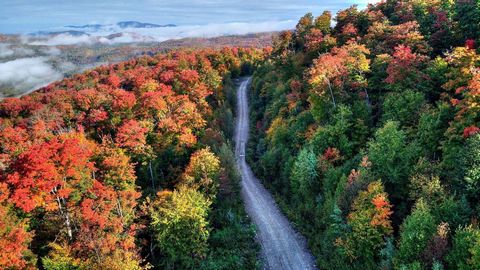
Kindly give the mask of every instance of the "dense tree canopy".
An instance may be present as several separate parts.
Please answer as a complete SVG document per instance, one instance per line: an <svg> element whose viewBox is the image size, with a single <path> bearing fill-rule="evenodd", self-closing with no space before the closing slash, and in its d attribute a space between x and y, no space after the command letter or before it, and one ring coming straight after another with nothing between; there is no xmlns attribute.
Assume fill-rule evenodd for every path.
<svg viewBox="0 0 480 270"><path fill-rule="evenodd" d="M356 5L340 11L334 17L328 10L316 17L311 12L300 19L294 30L275 34L273 48L257 49L234 48L174 51L96 68L52 84L21 98L8 98L0 102L0 252L1 269L206 269L253 269L258 267L254 233L239 201L238 174L229 141L233 132L235 93L232 79L255 71L251 89L251 137L247 157L255 172L273 193L283 209L306 237L321 269L480 269L480 202L480 100L480 1L420 0L384 0L360 10Z"/></svg>
<svg viewBox="0 0 480 270"><path fill-rule="evenodd" d="M479 21L480 1L455 1L385 0L368 6L362 11L356 6L337 12L334 27L325 27L330 13L324 13L318 17L308 14L301 19L295 30L281 33L274 44L272 54L255 72L251 91L253 136L248 157L255 171L275 194L284 210L307 237L320 269L478 269L478 248L479 188L478 184L480 117L478 107L480 63L477 46L480 40Z"/></svg>
<svg viewBox="0 0 480 270"><path fill-rule="evenodd" d="M235 167L225 167L218 155L223 148L223 156L228 155L229 147L221 148L229 138L231 121L215 117L231 115L234 103L226 98L232 95L233 88L232 79L252 70L263 58L264 52L257 49L226 48L221 50L180 50L151 57L147 56L112 65L99 67L52 84L21 98L8 98L0 102L0 214L0 269L25 269L39 267L43 269L140 269L153 267L215 269L220 262L227 269L219 254L225 254L226 239L218 236L217 231L235 230L234 239L245 242L244 256L229 257L230 264L249 270L256 259L256 249L253 243L253 232L246 226L247 220L238 198ZM222 223L220 217L230 212L236 222ZM225 195L219 191L220 185L229 185L233 191ZM211 237L216 237L216 244L211 243Z"/></svg>

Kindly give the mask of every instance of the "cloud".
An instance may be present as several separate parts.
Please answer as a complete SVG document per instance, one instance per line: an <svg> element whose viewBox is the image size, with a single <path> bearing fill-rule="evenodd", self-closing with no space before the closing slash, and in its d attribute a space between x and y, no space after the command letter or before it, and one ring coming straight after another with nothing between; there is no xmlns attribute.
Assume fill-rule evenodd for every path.
<svg viewBox="0 0 480 270"><path fill-rule="evenodd" d="M0 43L0 58L11 57L13 56L18 57L22 57L29 56L34 54L34 51L30 49L21 47L17 47L10 45L12 44L4 43Z"/></svg>
<svg viewBox="0 0 480 270"><path fill-rule="evenodd" d="M9 44L0 44L0 58L5 57L12 56L14 53L13 49L11 49Z"/></svg>
<svg viewBox="0 0 480 270"><path fill-rule="evenodd" d="M30 45L45 45L49 46L64 45L99 44L103 44L110 45L120 43L160 42L172 39L177 39L195 37L214 37L228 35L238 35L263 32L277 31L294 28L296 21L292 20L286 20L284 21L272 21L244 23L235 22L231 23L220 23L200 25L188 25L175 27L155 28L129 28L123 29L109 26L102 29L96 29L91 31L85 30L86 35L72 35L64 33L49 37L27 39L26 43Z"/></svg>
<svg viewBox="0 0 480 270"><path fill-rule="evenodd" d="M27 41L29 45L43 45L48 46L63 45L67 45L88 44L93 43L94 40L89 36L87 35L75 36L68 34L60 34L52 37L48 37L37 39L35 39Z"/></svg>
<svg viewBox="0 0 480 270"><path fill-rule="evenodd" d="M164 33L155 32L154 29L141 29L145 32L158 39L165 39L195 37L213 37L227 35L239 35L262 32L279 31L281 30L292 29L295 25L297 21L291 20L285 21L272 21L248 23L235 23L217 24L197 25L180 27L168 28L164 29Z"/></svg>
<svg viewBox="0 0 480 270"><path fill-rule="evenodd" d="M43 53L50 56L57 56L61 55L61 50L54 46L51 46L44 48L41 50L42 52Z"/></svg>
<svg viewBox="0 0 480 270"><path fill-rule="evenodd" d="M48 62L48 57L33 57L31 58L22 58L0 64L0 89L11 87L24 91L30 91L46 85L54 81L62 78L62 74L56 71ZM3 93L0 93L1 97Z"/></svg>

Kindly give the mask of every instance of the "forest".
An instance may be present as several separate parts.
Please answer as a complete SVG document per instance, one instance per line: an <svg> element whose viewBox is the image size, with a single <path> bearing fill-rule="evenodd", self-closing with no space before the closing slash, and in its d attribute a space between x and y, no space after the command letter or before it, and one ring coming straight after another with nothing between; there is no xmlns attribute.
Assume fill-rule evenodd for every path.
<svg viewBox="0 0 480 270"><path fill-rule="evenodd" d="M282 32L275 40L271 54L255 72L250 95L252 137L250 141L248 156L254 171L275 196L282 209L307 239L320 269L480 269L480 228L478 222L480 211L480 57L477 45L480 41L480 1L420 0L385 0L361 10L354 6L338 12L335 18L327 11L317 17L308 14L301 18L295 30Z"/></svg>
<svg viewBox="0 0 480 270"><path fill-rule="evenodd" d="M214 48L176 49L166 53L147 55L111 65L104 65L53 83L21 98L6 98L0 102L0 269L82 270L86 269L129 270L152 269L261 269L260 246L256 239L256 229L247 215L240 194L240 178L233 149L237 78L252 75L250 92L250 136L247 153L248 162L297 230L306 237L319 269L476 270L480 265L480 0L384 0L363 9L353 6L334 15L327 10L318 16L309 13L300 19L295 29L275 34L272 46L261 48Z"/></svg>
<svg viewBox="0 0 480 270"><path fill-rule="evenodd" d="M250 73L263 59L266 52L260 49L238 48L179 50L154 56L146 56L117 64L99 67L52 84L22 98L7 98L0 103L0 269L35 269L58 270L103 269L122 270L129 269L256 269L258 248L254 240L254 229L246 215L239 194L239 179L231 142L235 97L234 79Z"/></svg>

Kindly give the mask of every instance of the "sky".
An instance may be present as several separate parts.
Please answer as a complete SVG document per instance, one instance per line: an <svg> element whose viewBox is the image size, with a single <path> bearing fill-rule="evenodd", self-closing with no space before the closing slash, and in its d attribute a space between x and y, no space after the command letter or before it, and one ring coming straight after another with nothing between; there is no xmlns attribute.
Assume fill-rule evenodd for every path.
<svg viewBox="0 0 480 270"><path fill-rule="evenodd" d="M110 0L0 0L0 33L29 33L39 31L54 31L66 25L107 24L130 20L161 24L173 24L184 26L217 24L248 23L254 28L258 23L267 22L276 22L295 21L307 12L318 14L325 10L330 10L334 12L354 4L364 7L368 1L364 0L138 0L132 1Z"/></svg>

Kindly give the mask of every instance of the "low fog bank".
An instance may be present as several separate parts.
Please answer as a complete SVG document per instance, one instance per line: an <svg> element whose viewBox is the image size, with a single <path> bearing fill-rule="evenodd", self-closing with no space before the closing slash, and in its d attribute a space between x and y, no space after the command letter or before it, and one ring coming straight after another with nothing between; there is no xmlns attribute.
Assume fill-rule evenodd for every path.
<svg viewBox="0 0 480 270"><path fill-rule="evenodd" d="M170 25L166 27L120 27L116 25L99 25L67 26L59 28L54 31L37 33L34 35L26 36L22 39L24 43L32 45L44 45L49 46L83 44L102 44L109 45L123 43L133 43L162 42L167 40L189 38L207 38L230 35L242 35L254 33L279 31L294 28L296 22L292 20L284 21L272 21L247 23L243 22L199 25L190 25L182 26Z"/></svg>
<svg viewBox="0 0 480 270"><path fill-rule="evenodd" d="M4 63L0 63L0 86L11 90L4 93L0 93L0 97L6 95L15 94L15 90L23 91L27 91L41 87L46 85L53 81L61 79L64 76L52 66L48 57L33 57L29 58L22 58L10 61Z"/></svg>

